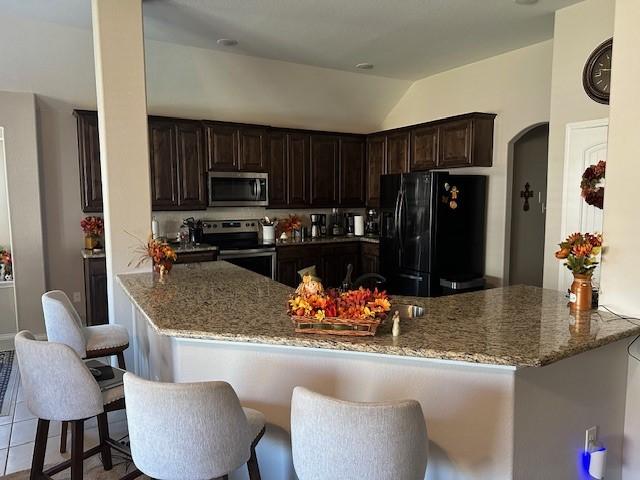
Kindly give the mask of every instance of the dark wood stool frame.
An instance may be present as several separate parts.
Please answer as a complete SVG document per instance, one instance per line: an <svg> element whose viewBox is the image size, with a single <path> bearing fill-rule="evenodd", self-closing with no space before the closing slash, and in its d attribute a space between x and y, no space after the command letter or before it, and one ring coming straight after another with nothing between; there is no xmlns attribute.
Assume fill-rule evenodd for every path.
<svg viewBox="0 0 640 480"><path fill-rule="evenodd" d="M129 346L128 342L127 344L106 349L94 350L86 353L85 360L111 356L117 356L118 363L118 367L126 371L125 357L124 359L124 352ZM63 421L61 425L60 453L66 453L67 443L68 422Z"/></svg>
<svg viewBox="0 0 640 480"><path fill-rule="evenodd" d="M261 480L261 477L255 449L258 443L265 433L265 428L263 428L251 444L250 452L251 451L250 457L247 462L247 466L250 480ZM133 480L144 474L136 468L136 469L120 478L120 480ZM212 480L228 480L228 474L223 476Z"/></svg>
<svg viewBox="0 0 640 480"><path fill-rule="evenodd" d="M30 480L53 480L51 476L71 467L71 480L83 480L83 460L99 453L105 470L111 470L113 466L111 448L131 459L129 450L110 438L107 417L107 413L125 408L124 397L105 406L104 412L97 416L99 435L99 445L84 452L84 425L85 419L70 421L72 428L72 437L71 458L44 471L44 464L50 420L38 419L37 429L30 476Z"/></svg>

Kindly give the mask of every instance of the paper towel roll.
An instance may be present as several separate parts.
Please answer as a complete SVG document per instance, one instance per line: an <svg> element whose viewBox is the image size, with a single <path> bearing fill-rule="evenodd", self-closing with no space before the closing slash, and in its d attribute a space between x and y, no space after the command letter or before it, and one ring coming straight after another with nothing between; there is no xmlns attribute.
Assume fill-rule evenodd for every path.
<svg viewBox="0 0 640 480"><path fill-rule="evenodd" d="M354 216L354 232L355 236L363 236L364 234L364 217L361 215L358 215Z"/></svg>

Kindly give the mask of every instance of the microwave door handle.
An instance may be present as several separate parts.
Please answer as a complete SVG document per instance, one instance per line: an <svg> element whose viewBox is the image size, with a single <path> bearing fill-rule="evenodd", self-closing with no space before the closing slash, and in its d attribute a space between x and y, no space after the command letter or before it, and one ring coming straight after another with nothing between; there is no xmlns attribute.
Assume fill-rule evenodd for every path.
<svg viewBox="0 0 640 480"><path fill-rule="evenodd" d="M256 200L260 200L261 198L262 192L262 188L260 179L257 179L255 180L256 184Z"/></svg>

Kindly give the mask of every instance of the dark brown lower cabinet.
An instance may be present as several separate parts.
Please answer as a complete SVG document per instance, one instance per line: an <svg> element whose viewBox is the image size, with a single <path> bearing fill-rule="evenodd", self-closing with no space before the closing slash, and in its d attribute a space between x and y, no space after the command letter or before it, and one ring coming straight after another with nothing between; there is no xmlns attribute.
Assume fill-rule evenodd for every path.
<svg viewBox="0 0 640 480"><path fill-rule="evenodd" d="M214 251L206 251L184 252L178 254L175 263L176 264L198 263L212 261L217 261L217 251L213 250Z"/></svg>
<svg viewBox="0 0 640 480"><path fill-rule="evenodd" d="M379 244L375 243L361 243L361 267L360 269L362 274L373 273L379 273Z"/></svg>
<svg viewBox="0 0 640 480"><path fill-rule="evenodd" d="M351 280L355 280L357 276L361 274L360 259L360 242L355 241L334 244L314 245L297 245L278 247L277 252L277 278L280 283L295 287L299 284L300 280L297 272L303 268L315 265L317 274L322 280L325 287L339 287L346 275L348 264L352 264L354 269Z"/></svg>
<svg viewBox="0 0 640 480"><path fill-rule="evenodd" d="M105 324L109 323L108 315L107 284L106 261L104 258L83 258L84 267L86 310L86 323L88 326Z"/></svg>

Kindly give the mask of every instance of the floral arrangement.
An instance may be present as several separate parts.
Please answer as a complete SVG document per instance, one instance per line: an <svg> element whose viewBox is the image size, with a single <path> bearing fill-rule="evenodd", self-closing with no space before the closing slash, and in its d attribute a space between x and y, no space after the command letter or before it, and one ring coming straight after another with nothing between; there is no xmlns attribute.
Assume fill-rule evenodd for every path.
<svg viewBox="0 0 640 480"><path fill-rule="evenodd" d="M325 292L319 280L308 275L303 278L303 281L288 302L288 310L290 315L294 316L314 318L321 321L328 317L346 319L355 321L382 318L390 310L391 306L388 295L384 292L362 288L343 292L332 289Z"/></svg>
<svg viewBox="0 0 640 480"><path fill-rule="evenodd" d="M595 165L588 167L583 174L580 187L581 187L581 194L587 204L603 209L604 193L604 189L603 182L605 178L606 162L601 160Z"/></svg>
<svg viewBox="0 0 640 480"><path fill-rule="evenodd" d="M177 259L177 255L175 251L166 241L162 241L158 239L153 239L150 234L146 244L134 236L141 244L135 249L139 257L129 262L129 266L133 265L137 268L150 259L155 269L162 274L169 272L173 264Z"/></svg>
<svg viewBox="0 0 640 480"><path fill-rule="evenodd" d="M302 225L301 219L296 215L290 215L282 220L277 224L278 231L278 235L285 233L290 234L294 230L300 229Z"/></svg>
<svg viewBox="0 0 640 480"><path fill-rule="evenodd" d="M602 236L599 234L583 233L573 233L567 237L565 241L559 244L561 249L555 253L556 258L560 260L567 260L564 264L567 268L575 274L590 275L599 263L597 260L602 250Z"/></svg>
<svg viewBox="0 0 640 480"><path fill-rule="evenodd" d="M4 247L0 246L0 264L3 268L3 273L4 279L12 279L12 256L10 251Z"/></svg>
<svg viewBox="0 0 640 480"><path fill-rule="evenodd" d="M80 224L85 236L96 237L101 237L104 232L104 227L103 218L96 216L88 216L81 220Z"/></svg>

